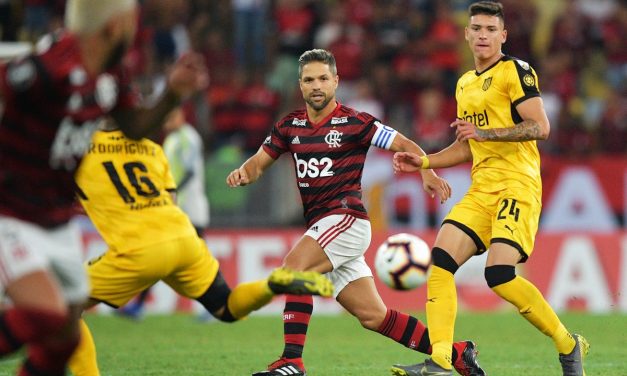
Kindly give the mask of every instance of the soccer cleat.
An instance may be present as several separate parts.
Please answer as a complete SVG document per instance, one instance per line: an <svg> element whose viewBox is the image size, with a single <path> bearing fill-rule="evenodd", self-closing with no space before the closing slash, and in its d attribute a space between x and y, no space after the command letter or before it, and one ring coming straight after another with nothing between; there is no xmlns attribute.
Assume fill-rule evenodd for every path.
<svg viewBox="0 0 627 376"><path fill-rule="evenodd" d="M268 285L275 294L313 295L319 295L323 297L332 297L334 288L332 282L318 272L308 271L303 272L295 271L285 268L276 268L270 275L268 279Z"/></svg>
<svg viewBox="0 0 627 376"><path fill-rule="evenodd" d="M453 374L452 370L447 370L441 367L434 362L430 359L426 359L424 363L422 363L411 365L394 365L391 369L392 374L396 376L452 376Z"/></svg>
<svg viewBox="0 0 627 376"><path fill-rule="evenodd" d="M559 354L559 358L562 368L563 376L585 376L584 364L584 357L588 354L590 345L584 337L578 334L574 334L572 335L576 342L575 347L570 354Z"/></svg>
<svg viewBox="0 0 627 376"><path fill-rule="evenodd" d="M476 345L471 341L465 341L455 344L454 346L458 344L462 346L462 349L457 349L458 353L457 359L453 362L453 366L458 373L463 376L486 376L485 372L478 363L477 358L478 352L476 349Z"/></svg>
<svg viewBox="0 0 627 376"><path fill-rule="evenodd" d="M258 372L252 374L252 376L306 376L307 374L304 368L301 358L295 359L289 359L282 357L276 361L270 364L267 370L262 371Z"/></svg>

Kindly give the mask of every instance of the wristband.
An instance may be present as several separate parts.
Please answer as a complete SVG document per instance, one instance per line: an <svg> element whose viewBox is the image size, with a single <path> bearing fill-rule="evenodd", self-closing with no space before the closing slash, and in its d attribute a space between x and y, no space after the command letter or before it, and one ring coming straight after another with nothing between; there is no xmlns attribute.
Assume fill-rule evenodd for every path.
<svg viewBox="0 0 627 376"><path fill-rule="evenodd" d="M421 156L422 163L421 168L424 169L429 169L430 165L430 162L427 156L425 155L423 156Z"/></svg>

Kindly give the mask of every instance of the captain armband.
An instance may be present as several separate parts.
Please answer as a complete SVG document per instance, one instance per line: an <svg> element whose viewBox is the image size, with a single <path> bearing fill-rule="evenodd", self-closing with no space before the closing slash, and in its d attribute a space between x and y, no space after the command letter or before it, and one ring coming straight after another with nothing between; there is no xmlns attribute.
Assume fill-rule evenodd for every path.
<svg viewBox="0 0 627 376"><path fill-rule="evenodd" d="M377 129L371 141L371 145L384 149L389 150L397 133L399 133L394 129L385 125L378 121L375 121L374 124L377 128Z"/></svg>

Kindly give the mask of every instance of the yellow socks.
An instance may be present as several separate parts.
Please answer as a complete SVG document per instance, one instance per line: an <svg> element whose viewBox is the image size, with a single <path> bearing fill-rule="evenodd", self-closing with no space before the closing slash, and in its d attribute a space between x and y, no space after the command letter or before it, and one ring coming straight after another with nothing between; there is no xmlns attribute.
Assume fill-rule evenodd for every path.
<svg viewBox="0 0 627 376"><path fill-rule="evenodd" d="M429 336L432 347L432 360L440 366L446 369L452 369L452 347L457 307L457 300L455 283L453 274L446 270L437 266L433 265L427 286L428 290L426 307Z"/></svg>
<svg viewBox="0 0 627 376"><path fill-rule="evenodd" d="M559 353L566 354L570 353L575 345L575 341L565 328L553 310L537 288L532 283L517 275L513 280L496 286L492 288L495 293L512 304L517 307L521 315L544 334L552 338Z"/></svg>
<svg viewBox="0 0 627 376"><path fill-rule="evenodd" d="M79 322L80 332L80 340L79 345L70 359L69 363L69 367L74 376L99 376L100 374L98 369L96 351L95 345L90 331L84 320L80 318Z"/></svg>
<svg viewBox="0 0 627 376"><path fill-rule="evenodd" d="M268 286L267 280L259 280L261 281L250 282L238 284L231 292L228 298L227 305L230 312L235 318L240 319L246 316L250 313L268 304L274 296L274 294Z"/></svg>

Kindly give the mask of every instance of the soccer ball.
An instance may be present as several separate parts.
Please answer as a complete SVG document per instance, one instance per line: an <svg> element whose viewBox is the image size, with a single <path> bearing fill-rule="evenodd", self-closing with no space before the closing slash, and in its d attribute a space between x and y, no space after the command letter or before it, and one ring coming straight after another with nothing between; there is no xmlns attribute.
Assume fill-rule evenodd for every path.
<svg viewBox="0 0 627 376"><path fill-rule="evenodd" d="M397 290L410 290L423 285L426 281L430 270L431 260L431 252L429 247L425 241L414 235L403 233L390 236L378 249L375 258L375 269L378 276L387 286Z"/></svg>

